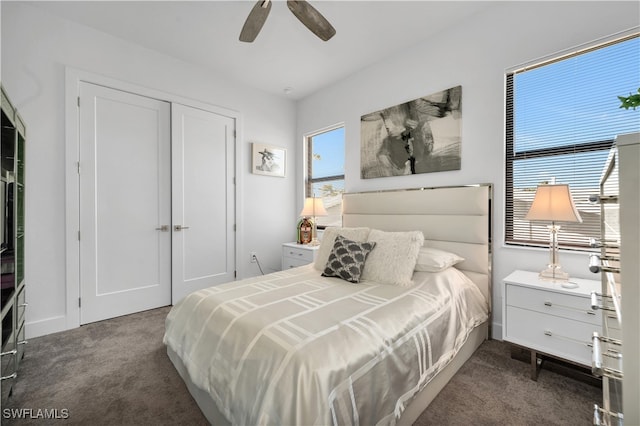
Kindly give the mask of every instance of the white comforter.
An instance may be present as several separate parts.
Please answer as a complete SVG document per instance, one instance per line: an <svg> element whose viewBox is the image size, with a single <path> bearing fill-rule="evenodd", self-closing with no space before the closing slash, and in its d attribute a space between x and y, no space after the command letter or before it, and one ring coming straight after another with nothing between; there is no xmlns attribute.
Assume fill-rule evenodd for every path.
<svg viewBox="0 0 640 426"><path fill-rule="evenodd" d="M164 341L183 361L194 384L209 393L221 412L235 425L393 424L411 398L455 355L473 328L487 319L487 302L473 283L454 267L440 273L415 273L414 279L418 284L408 288L370 283L351 284L336 278L321 277L318 271L309 265L302 267L213 287L190 294L172 308L167 318Z"/></svg>

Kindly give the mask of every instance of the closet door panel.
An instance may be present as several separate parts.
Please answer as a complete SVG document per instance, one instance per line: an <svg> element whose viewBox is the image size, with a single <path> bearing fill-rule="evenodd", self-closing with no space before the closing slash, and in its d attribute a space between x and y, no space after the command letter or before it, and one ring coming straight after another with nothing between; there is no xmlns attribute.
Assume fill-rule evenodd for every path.
<svg viewBox="0 0 640 426"><path fill-rule="evenodd" d="M212 112L177 104L172 104L172 218L173 222L172 267L172 298L173 304L192 291L233 280L235 271L234 190L234 142L235 120Z"/></svg>
<svg viewBox="0 0 640 426"><path fill-rule="evenodd" d="M171 204L170 183L170 105L166 102L83 82L80 87L80 236L81 324L88 323L170 304L171 290L170 254L171 234L157 228L170 224Z"/></svg>

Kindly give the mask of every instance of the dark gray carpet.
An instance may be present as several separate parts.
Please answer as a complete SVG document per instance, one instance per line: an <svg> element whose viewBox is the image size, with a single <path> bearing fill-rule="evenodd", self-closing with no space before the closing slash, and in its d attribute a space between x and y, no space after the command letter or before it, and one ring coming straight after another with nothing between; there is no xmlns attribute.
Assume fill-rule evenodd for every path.
<svg viewBox="0 0 640 426"><path fill-rule="evenodd" d="M538 381L531 380L529 364L512 358L509 344L494 340L484 342L416 421L413 426L438 425L563 425L591 425L593 421L593 404L603 400L601 387L558 374L550 370L564 370L564 366L547 361L545 367L539 372ZM593 377L590 381L597 382Z"/></svg>
<svg viewBox="0 0 640 426"><path fill-rule="evenodd" d="M2 424L36 424L147 425L200 425L206 422L168 358L162 340L164 320L169 308L162 308L88 325L69 331L32 339L29 343L12 396L3 408ZM509 346L499 341L486 341L420 417L415 425L587 425L591 423L592 407L601 397L601 391L596 387L543 369L537 382L529 380L528 364L510 358ZM5 418L6 408L31 409L34 417L42 409L68 410L68 420L23 419L19 420Z"/></svg>
<svg viewBox="0 0 640 426"><path fill-rule="evenodd" d="M169 311L168 307L148 311L87 325L68 331L29 340L13 393L6 407L34 409L68 409L69 417L64 424L95 425L145 425L160 424L207 425L205 420L167 356L162 340L164 329L164 319ZM3 424L30 424L39 425L56 423L37 419L13 422L3 418Z"/></svg>

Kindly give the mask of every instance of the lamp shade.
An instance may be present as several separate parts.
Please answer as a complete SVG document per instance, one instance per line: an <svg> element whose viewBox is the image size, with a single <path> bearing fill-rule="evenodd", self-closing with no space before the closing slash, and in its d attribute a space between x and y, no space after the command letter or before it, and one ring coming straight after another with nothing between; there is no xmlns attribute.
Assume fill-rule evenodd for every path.
<svg viewBox="0 0 640 426"><path fill-rule="evenodd" d="M304 206L299 216L305 217L318 216L327 216L328 214L323 204L322 198L310 197L305 199Z"/></svg>
<svg viewBox="0 0 640 426"><path fill-rule="evenodd" d="M574 204L568 184L553 184L551 185L538 185L536 192L535 197L530 209L525 217L526 220L550 221L569 222L583 222Z"/></svg>

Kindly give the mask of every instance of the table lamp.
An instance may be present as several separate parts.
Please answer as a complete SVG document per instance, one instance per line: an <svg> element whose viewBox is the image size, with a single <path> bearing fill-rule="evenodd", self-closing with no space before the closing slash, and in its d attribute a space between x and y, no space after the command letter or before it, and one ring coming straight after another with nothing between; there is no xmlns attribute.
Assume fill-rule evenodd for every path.
<svg viewBox="0 0 640 426"><path fill-rule="evenodd" d="M300 216L305 217L312 217L312 223L313 227L312 232L312 239L309 245L314 246L319 245L320 243L317 238L317 231L316 216L327 216L328 214L323 204L322 198L308 197L305 201L302 211L300 212Z"/></svg>
<svg viewBox="0 0 640 426"><path fill-rule="evenodd" d="M583 222L574 204L568 184L550 184L548 185L538 185L536 192L535 197L530 209L525 217L526 220L537 221L551 221L551 225L548 225L550 236L550 262L547 266L539 275L541 279L550 280L556 282L560 282L563 287L573 288L577 286L573 283L569 283L569 274L563 270L559 263L558 252L558 240L557 238L560 227L556 222Z"/></svg>

